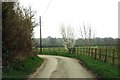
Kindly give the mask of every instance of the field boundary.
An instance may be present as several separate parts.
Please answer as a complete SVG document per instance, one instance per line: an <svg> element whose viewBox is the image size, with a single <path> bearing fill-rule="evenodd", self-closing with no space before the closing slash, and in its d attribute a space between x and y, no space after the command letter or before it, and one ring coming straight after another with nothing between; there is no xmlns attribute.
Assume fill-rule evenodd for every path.
<svg viewBox="0 0 120 80"><path fill-rule="evenodd" d="M98 48L90 47L75 47L75 53L72 54L85 54L83 55L94 57L92 58L97 59L103 61L105 63L119 64L118 63L118 49L116 48L106 48L108 47L104 48L102 48L96 47ZM66 52L68 51L63 48L65 47L46 47L42 48L42 51L45 52ZM34 49L35 52L39 52L40 51L39 48Z"/></svg>

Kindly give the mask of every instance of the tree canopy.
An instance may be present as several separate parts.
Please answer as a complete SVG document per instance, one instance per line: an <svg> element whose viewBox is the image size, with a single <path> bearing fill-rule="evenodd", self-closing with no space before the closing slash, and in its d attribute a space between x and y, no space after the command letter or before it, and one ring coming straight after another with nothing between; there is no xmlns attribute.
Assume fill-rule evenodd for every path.
<svg viewBox="0 0 120 80"><path fill-rule="evenodd" d="M17 58L21 59L22 58L26 57L32 53L32 48L33 44L32 43L33 29L37 24L36 22L35 24L34 17L35 13L31 10L31 7L30 7L27 9L23 7L20 7L19 3L17 2L18 3L12 2L2 2L2 46L3 44L2 48L3 58L3 63L5 63Z"/></svg>

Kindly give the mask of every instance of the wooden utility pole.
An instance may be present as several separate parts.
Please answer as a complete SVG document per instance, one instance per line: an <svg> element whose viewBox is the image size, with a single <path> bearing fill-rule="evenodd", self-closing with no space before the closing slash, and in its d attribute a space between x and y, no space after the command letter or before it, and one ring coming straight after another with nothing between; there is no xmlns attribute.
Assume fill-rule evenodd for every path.
<svg viewBox="0 0 120 80"><path fill-rule="evenodd" d="M40 21L39 19L40 23L40 54L42 51L42 39L41 26L41 16L39 17ZM42 16L45 14L48 9L50 4L52 1L53 0L50 0L50 1L47 6Z"/></svg>
<svg viewBox="0 0 120 80"><path fill-rule="evenodd" d="M41 27L41 16L39 17L40 21L39 19L40 23L40 52L42 52L42 38Z"/></svg>

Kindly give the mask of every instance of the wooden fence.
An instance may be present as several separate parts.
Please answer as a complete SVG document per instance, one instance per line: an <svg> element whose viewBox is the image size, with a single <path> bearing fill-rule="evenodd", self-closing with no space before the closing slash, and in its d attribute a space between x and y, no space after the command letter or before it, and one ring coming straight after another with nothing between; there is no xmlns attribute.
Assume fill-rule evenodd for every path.
<svg viewBox="0 0 120 80"><path fill-rule="evenodd" d="M106 62L116 64L118 63L118 50L114 48L113 49L109 48L111 49L107 48L86 48L82 47L84 48L76 48L76 54L85 54L85 55L93 57L94 59L98 59L104 62Z"/></svg>
<svg viewBox="0 0 120 80"><path fill-rule="evenodd" d="M116 64L118 63L118 49L114 48L95 48L81 47L76 47L75 49L75 53L73 54L82 54L93 57L94 59L98 59L104 62L106 62ZM42 51L45 52L67 52L67 50L66 50L62 47L51 47L47 48L42 48Z"/></svg>

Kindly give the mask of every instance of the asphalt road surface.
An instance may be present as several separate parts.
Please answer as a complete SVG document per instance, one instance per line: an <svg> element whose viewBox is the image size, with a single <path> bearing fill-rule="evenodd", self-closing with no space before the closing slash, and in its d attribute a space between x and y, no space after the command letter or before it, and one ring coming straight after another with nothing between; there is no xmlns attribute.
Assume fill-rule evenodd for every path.
<svg viewBox="0 0 120 80"><path fill-rule="evenodd" d="M37 55L40 57L44 59L45 60L41 66L36 70L36 72L31 75L30 74L30 78L95 78L95 76L89 71L82 66L79 62L79 61L73 58L62 57L60 56L44 55Z"/></svg>

